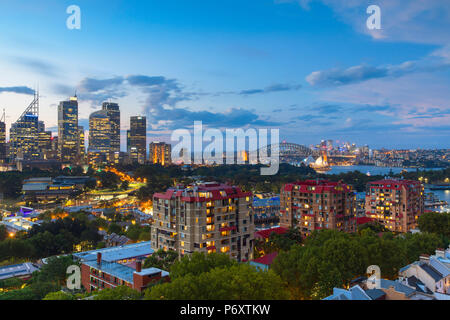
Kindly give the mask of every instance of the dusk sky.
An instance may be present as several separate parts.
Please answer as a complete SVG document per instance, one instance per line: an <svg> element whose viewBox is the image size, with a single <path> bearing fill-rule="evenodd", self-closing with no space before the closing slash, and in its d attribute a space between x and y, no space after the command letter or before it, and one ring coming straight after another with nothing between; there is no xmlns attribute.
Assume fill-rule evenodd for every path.
<svg viewBox="0 0 450 320"><path fill-rule="evenodd" d="M39 85L41 97L40 119L45 121L47 128L57 131L57 104L77 91L80 102L80 123L87 131L89 114L99 109L103 101L119 102L121 109L122 130L129 129L129 116L145 114L148 118L148 140L170 142L171 130L191 127L196 120L211 128L280 128L281 139L305 145L318 143L322 139L347 141L376 148L450 148L450 0L225 0L149 0L145 1L93 0L40 0L1 0L0 5L0 109L6 108L8 130L32 100L33 90ZM373 3L381 8L381 30L367 30L367 7ZM81 30L68 30L66 7L77 4L81 9Z"/></svg>

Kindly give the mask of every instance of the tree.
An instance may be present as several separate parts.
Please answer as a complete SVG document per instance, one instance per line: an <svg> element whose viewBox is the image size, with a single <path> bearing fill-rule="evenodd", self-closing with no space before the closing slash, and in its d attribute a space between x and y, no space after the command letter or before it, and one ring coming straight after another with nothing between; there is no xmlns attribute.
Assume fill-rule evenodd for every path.
<svg viewBox="0 0 450 320"><path fill-rule="evenodd" d="M270 236L269 240L269 244L271 248L270 252L283 250L288 251L293 245L302 243L302 238L301 233L297 230L299 229L290 228L286 233L282 234L272 233Z"/></svg>
<svg viewBox="0 0 450 320"><path fill-rule="evenodd" d="M135 290L127 286L119 286L115 288L106 288L100 291L96 292L93 293L94 297L94 300L139 300L142 298L142 294Z"/></svg>
<svg viewBox="0 0 450 320"><path fill-rule="evenodd" d="M271 271L259 271L254 267L247 264L240 264L227 268L216 268L209 271L198 274L194 274L190 273L185 276L176 278L171 282L154 286L146 290L145 295L145 299L150 300L269 300L287 299L288 297L284 289L282 279Z"/></svg>
<svg viewBox="0 0 450 320"><path fill-rule="evenodd" d="M129 186L129 182L125 180L125 181L122 182L120 188L122 190L128 190Z"/></svg>
<svg viewBox="0 0 450 320"><path fill-rule="evenodd" d="M420 216L418 221L419 229L424 232L434 233L447 239L450 239L450 215L446 213L441 213L431 212L429 213L425 213Z"/></svg>
<svg viewBox="0 0 450 320"><path fill-rule="evenodd" d="M59 292L51 292L46 295L42 300L74 300L75 298L73 295L62 291L57 291Z"/></svg>
<svg viewBox="0 0 450 320"><path fill-rule="evenodd" d="M215 268L225 268L231 267L236 265L238 263L236 261L231 259L227 254L221 253L213 253L209 254L197 252L192 253L194 254L184 256L181 260L174 263L170 269L170 273L171 279L174 279L188 275L198 275L202 273L208 272Z"/></svg>
<svg viewBox="0 0 450 320"><path fill-rule="evenodd" d="M122 232L122 226L121 228L118 224L114 223L111 223L108 228L108 234L110 234L114 233L118 234Z"/></svg>
<svg viewBox="0 0 450 320"><path fill-rule="evenodd" d="M160 249L147 258L144 262L144 268L149 268L153 267L158 268L164 270L170 270L172 266L177 259L178 258L178 254L177 252L172 250L166 251Z"/></svg>
<svg viewBox="0 0 450 320"><path fill-rule="evenodd" d="M8 233L6 227L4 225L0 225L0 241L1 241L5 240L8 236Z"/></svg>

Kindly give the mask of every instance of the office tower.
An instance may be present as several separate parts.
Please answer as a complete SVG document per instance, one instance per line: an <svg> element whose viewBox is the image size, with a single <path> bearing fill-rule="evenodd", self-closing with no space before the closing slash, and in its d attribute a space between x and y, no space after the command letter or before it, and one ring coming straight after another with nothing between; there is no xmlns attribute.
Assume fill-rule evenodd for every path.
<svg viewBox="0 0 450 320"><path fill-rule="evenodd" d="M24 160L28 160L39 159L40 156L38 148L38 129L39 125L38 121L39 107L39 94L35 92L33 102L29 105L16 122L11 125L10 132L10 159L13 160L19 159Z"/></svg>
<svg viewBox="0 0 450 320"><path fill-rule="evenodd" d="M76 96L70 98L69 101L61 101L58 107L58 134L59 152L59 156L62 162L68 162L73 163L79 161L79 142L78 119L78 100Z"/></svg>
<svg viewBox="0 0 450 320"><path fill-rule="evenodd" d="M307 180L284 185L281 190L280 201L280 226L288 228L297 226L303 237L309 236L314 230L329 229L333 229L348 232L356 232L356 222L355 218L356 208L356 200L354 192L351 186L338 182L332 182L324 180Z"/></svg>
<svg viewBox="0 0 450 320"><path fill-rule="evenodd" d="M79 135L79 156L82 163L86 162L85 161L86 154L85 141L85 134L83 125L78 127Z"/></svg>
<svg viewBox="0 0 450 320"><path fill-rule="evenodd" d="M240 188L213 182L209 182L186 187L182 186L168 189L165 193L156 193L153 198L153 215L154 221L151 232L151 245L153 249L174 250L182 256L196 251L208 253L217 252L226 253L238 261L253 259L254 225L253 216L250 208L253 200L252 192L243 192Z"/></svg>
<svg viewBox="0 0 450 320"><path fill-rule="evenodd" d="M5 121L6 117L5 113L4 111L2 117L0 120L0 163L5 163L7 159L6 146L6 119Z"/></svg>
<svg viewBox="0 0 450 320"><path fill-rule="evenodd" d="M366 216L375 220L382 224L389 230L393 232L406 232L416 228L418 219L424 211L424 186L419 181L403 180L388 179L369 183L367 187L365 207Z"/></svg>
<svg viewBox="0 0 450 320"><path fill-rule="evenodd" d="M147 126L146 121L146 117L138 116L134 116L130 118L129 143L127 149L131 162L135 163L144 164L146 160L146 155L147 151L146 146L146 130Z"/></svg>
<svg viewBox="0 0 450 320"><path fill-rule="evenodd" d="M89 144L88 151L89 165L96 167L105 166L109 164L110 153L111 143L111 123L107 111L103 110L94 112L90 115L89 122Z"/></svg>
<svg viewBox="0 0 450 320"><path fill-rule="evenodd" d="M41 158L46 159L53 159L52 154L51 156L52 150L52 132L50 131L40 131L38 134L38 141L39 151L41 155Z"/></svg>
<svg viewBox="0 0 450 320"><path fill-rule="evenodd" d="M171 145L163 142L152 142L149 146L149 162L153 164L156 164L167 165L171 163Z"/></svg>
<svg viewBox="0 0 450 320"><path fill-rule="evenodd" d="M45 130L45 125L44 121L38 121L38 132L44 132Z"/></svg>
<svg viewBox="0 0 450 320"><path fill-rule="evenodd" d="M110 120L111 131L110 136L111 134L111 152L120 152L120 112L119 105L116 103L104 102L102 105L102 110L106 111Z"/></svg>
<svg viewBox="0 0 450 320"><path fill-rule="evenodd" d="M52 151L56 152L54 151L56 151L57 154L59 149L58 136L54 136L52 139Z"/></svg>

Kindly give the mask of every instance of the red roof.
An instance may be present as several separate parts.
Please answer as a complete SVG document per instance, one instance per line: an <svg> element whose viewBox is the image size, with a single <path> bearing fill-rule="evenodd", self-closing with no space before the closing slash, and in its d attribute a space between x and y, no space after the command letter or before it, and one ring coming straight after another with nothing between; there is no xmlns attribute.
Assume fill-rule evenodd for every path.
<svg viewBox="0 0 450 320"><path fill-rule="evenodd" d="M288 191L289 192L293 190L294 186L299 186L299 191L303 193L317 193L319 194L325 192L331 192L335 193L352 191L352 187L346 184L339 182L334 182L326 180L308 180L304 181L300 181L293 183L286 184L284 187L284 191ZM315 187L313 191L311 187Z"/></svg>
<svg viewBox="0 0 450 320"><path fill-rule="evenodd" d="M387 189L394 189L398 190L402 188L402 187L409 188L410 185L419 186L421 185L421 182L413 180L400 180L388 179L386 180L381 180L370 182L369 185L371 187L375 187L375 185L380 185L382 188Z"/></svg>
<svg viewBox="0 0 450 320"><path fill-rule="evenodd" d="M273 260L277 257L278 253L277 252L273 252L273 253L268 254L264 256L253 260L253 262L261 264L270 266L273 262Z"/></svg>
<svg viewBox="0 0 450 320"><path fill-rule="evenodd" d="M374 221L374 219L367 217L360 217L356 218L357 225L359 225L369 223Z"/></svg>
<svg viewBox="0 0 450 320"><path fill-rule="evenodd" d="M255 232L255 236L258 236L266 239L269 238L272 233L281 234L283 234L287 232L288 230L287 228L279 227L275 227L277 228L273 228L259 231Z"/></svg>
<svg viewBox="0 0 450 320"><path fill-rule="evenodd" d="M218 200L223 200L233 198L237 198L252 197L252 192L244 192L238 187L228 185L224 184L214 183L207 184L201 184L196 186L198 192L210 192L212 196L208 198L196 196L190 192L187 193L187 196L183 196L183 191L192 191L192 189L184 188L186 189L176 189L170 188L164 193L155 193L154 196L155 199L160 199L169 200L174 197L181 198L182 201L189 202L202 202ZM225 191L226 195L222 195L220 191Z"/></svg>

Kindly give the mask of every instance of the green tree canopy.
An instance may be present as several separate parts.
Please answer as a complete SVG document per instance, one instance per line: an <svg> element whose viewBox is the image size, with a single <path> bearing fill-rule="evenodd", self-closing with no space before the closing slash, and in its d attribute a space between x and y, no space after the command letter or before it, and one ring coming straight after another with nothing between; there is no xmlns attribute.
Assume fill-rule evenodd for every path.
<svg viewBox="0 0 450 320"><path fill-rule="evenodd" d="M198 300L268 300L285 299L289 298L284 289L282 279L271 271L258 271L255 267L245 264L241 264L226 268L215 268L210 271L197 274L190 273L185 276L176 278L171 282L154 286L146 290L145 299L152 300L183 300L187 299Z"/></svg>

